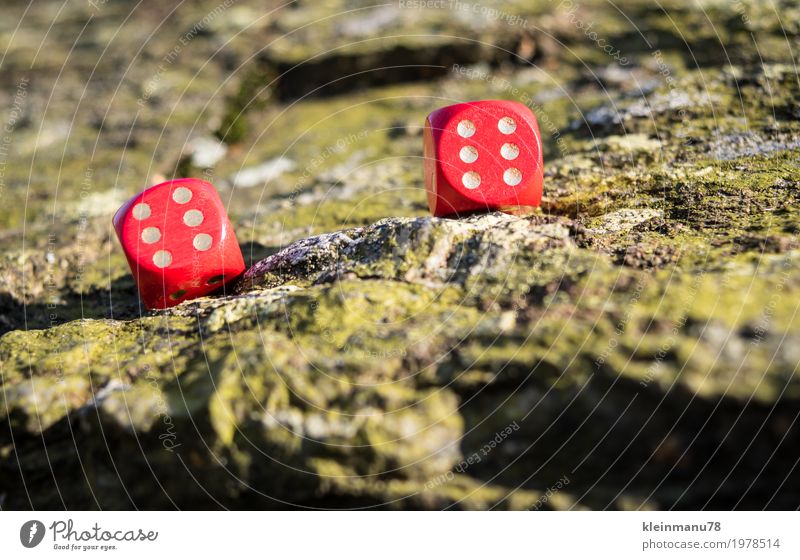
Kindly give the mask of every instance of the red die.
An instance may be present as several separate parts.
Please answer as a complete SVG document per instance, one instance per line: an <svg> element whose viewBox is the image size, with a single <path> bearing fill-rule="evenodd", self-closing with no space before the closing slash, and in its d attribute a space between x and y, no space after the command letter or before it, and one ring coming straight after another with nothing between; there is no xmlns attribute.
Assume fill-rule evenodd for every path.
<svg viewBox="0 0 800 560"><path fill-rule="evenodd" d="M539 205L542 196L543 162L540 134L536 118L529 108L517 102L499 100L467 102L445 107L431 113L426 120L424 130L424 173L430 211L437 217L483 210L497 210L512 211L521 207L534 207Z"/></svg>
<svg viewBox="0 0 800 560"><path fill-rule="evenodd" d="M149 309L171 307L183 301L208 294L244 272L245 267L241 251L221 199L212 185L198 179L177 179L154 186L138 194L125 203L114 216L113 223L134 276L142 299Z"/></svg>

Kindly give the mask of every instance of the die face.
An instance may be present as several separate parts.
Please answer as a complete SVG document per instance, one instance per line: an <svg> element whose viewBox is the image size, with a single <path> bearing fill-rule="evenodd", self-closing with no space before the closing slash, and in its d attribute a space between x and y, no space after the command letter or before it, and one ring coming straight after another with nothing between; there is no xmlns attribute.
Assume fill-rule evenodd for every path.
<svg viewBox="0 0 800 560"><path fill-rule="evenodd" d="M528 206L538 206L541 200L543 173L541 141L535 117L528 107L512 101L480 101L457 104L433 112L426 121L424 137L425 165L425 180L431 212L438 216L490 209L508 210Z"/></svg>
<svg viewBox="0 0 800 560"><path fill-rule="evenodd" d="M178 179L154 186L133 197L115 215L113 223L137 283L141 297L148 308L167 308L186 300L206 295L243 273L245 268L242 254L223 204L215 189L209 183L195 179Z"/></svg>

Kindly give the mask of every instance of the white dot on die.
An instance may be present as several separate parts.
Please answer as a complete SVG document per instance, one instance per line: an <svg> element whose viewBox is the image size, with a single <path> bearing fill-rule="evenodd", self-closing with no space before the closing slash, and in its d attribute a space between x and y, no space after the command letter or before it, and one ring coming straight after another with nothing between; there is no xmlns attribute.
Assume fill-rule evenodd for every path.
<svg viewBox="0 0 800 560"><path fill-rule="evenodd" d="M519 154L519 149L517 145L510 143L505 143L501 148L500 152L503 158L507 160L513 160L517 158Z"/></svg>
<svg viewBox="0 0 800 560"><path fill-rule="evenodd" d="M151 210L149 205L145 203L139 203L134 206L132 210L132 216L137 220L143 220L149 218L151 214Z"/></svg>
<svg viewBox="0 0 800 560"><path fill-rule="evenodd" d="M190 201L192 197L192 191L185 187L178 187L172 192L172 197L175 202L180 204L184 204Z"/></svg>
<svg viewBox="0 0 800 560"><path fill-rule="evenodd" d="M468 189L474 189L479 187L481 182L481 177L476 171L470 171L463 174L462 178L462 182L464 186Z"/></svg>
<svg viewBox="0 0 800 560"><path fill-rule="evenodd" d="M194 227L199 225L204 221L204 217L201 211L194 209L187 211L183 217L184 224L190 227Z"/></svg>
<svg viewBox="0 0 800 560"><path fill-rule="evenodd" d="M204 233L200 233L195 236L193 240L193 245L196 249L200 251L204 251L210 248L212 243L212 237L208 234Z"/></svg>
<svg viewBox="0 0 800 560"><path fill-rule="evenodd" d="M464 138L468 138L474 135L476 131L475 125L472 121L468 120L463 120L458 123L457 128L457 132L460 136Z"/></svg>
<svg viewBox="0 0 800 560"><path fill-rule="evenodd" d="M505 183L510 186L515 186L521 182L522 178L522 173L518 169L514 168L509 168L504 171L503 178Z"/></svg>
<svg viewBox="0 0 800 560"><path fill-rule="evenodd" d="M516 122L510 117L502 117L498 122L498 128L502 134L512 134L516 129Z"/></svg>
<svg viewBox="0 0 800 560"><path fill-rule="evenodd" d="M147 227L142 231L141 236L142 241L147 244L151 244L156 242L160 240L161 236L160 230L156 227Z"/></svg>
<svg viewBox="0 0 800 560"><path fill-rule="evenodd" d="M459 155L461 160L466 163L471 163L475 162L478 158L478 152L476 148L472 146L465 146L460 149Z"/></svg>
<svg viewBox="0 0 800 560"><path fill-rule="evenodd" d="M164 268L170 265L172 261L172 256L170 252L165 250L159 250L154 253L153 257L153 261L155 265L159 268Z"/></svg>

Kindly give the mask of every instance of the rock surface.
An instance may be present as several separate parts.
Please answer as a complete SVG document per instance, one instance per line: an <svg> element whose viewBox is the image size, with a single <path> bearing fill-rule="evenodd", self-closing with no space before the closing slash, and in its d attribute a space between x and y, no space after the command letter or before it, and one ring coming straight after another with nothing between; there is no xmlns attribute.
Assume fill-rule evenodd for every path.
<svg viewBox="0 0 800 560"><path fill-rule="evenodd" d="M494 509L647 508L799 508L800 320L800 87L790 54L799 44L795 2L781 3L781 19L758 3L696 2L626 3L624 16L603 2L585 1L573 11L544 0L512 3L493 13L312 2L272 11L250 2L199 2L171 13L177 1L139 12L117 2L82 4L67 14L55 3L13 3L0 26L3 117L10 130L0 147L0 272L0 508L419 508ZM527 215L484 214L458 219L429 218L421 181L421 123L428 112L449 101L496 97L528 102L539 117L546 153L546 187L542 208ZM251 269L225 292L152 314L142 309L109 222L119 203L160 177L199 175L219 186ZM328 78L384 68L409 59L408 69L325 86ZM619 52L616 58L581 29L582 21ZM160 29L143 44L141 28Z"/></svg>

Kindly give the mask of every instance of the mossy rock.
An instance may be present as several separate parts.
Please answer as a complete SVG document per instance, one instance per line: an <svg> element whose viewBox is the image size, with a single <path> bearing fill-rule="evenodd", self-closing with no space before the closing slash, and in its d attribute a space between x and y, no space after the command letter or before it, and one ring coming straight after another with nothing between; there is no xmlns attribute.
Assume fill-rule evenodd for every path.
<svg viewBox="0 0 800 560"><path fill-rule="evenodd" d="M598 0L563 10L547 0L507 3L508 18L337 1L306 2L269 13L244 1L214 17L179 54L170 55L178 39L220 4L203 0L172 13L165 7L132 14L119 1L59 11L50 3L12 3L10 11L29 10L29 23L18 30L0 21L0 42L9 46L0 74L10 86L0 100L21 106L7 154L1 152L0 259L0 508L270 508L519 509L798 508L798 459L800 248L798 83L790 49L799 43L795 2L779 2L779 10L749 2L668 0L656 11L647 0L627 2L624 15ZM177 172L201 175L221 190L250 269L225 291L160 312L144 311L110 225L110 216L129 195ZM449 102L481 98L513 99L530 105L540 121L546 163L543 207L526 215L485 214L455 219L429 217L422 180L421 126L427 113ZM197 139L217 144L224 156L199 168L191 148ZM626 55L626 64L596 46L580 20ZM131 65L142 31L163 24L170 32L156 33ZM109 46L105 57L69 56L75 39L81 54ZM33 66L35 49L55 16L56 22ZM355 73L307 97L297 98L333 78ZM406 63L404 72L375 70ZM264 179L241 182L242 171Z"/></svg>

